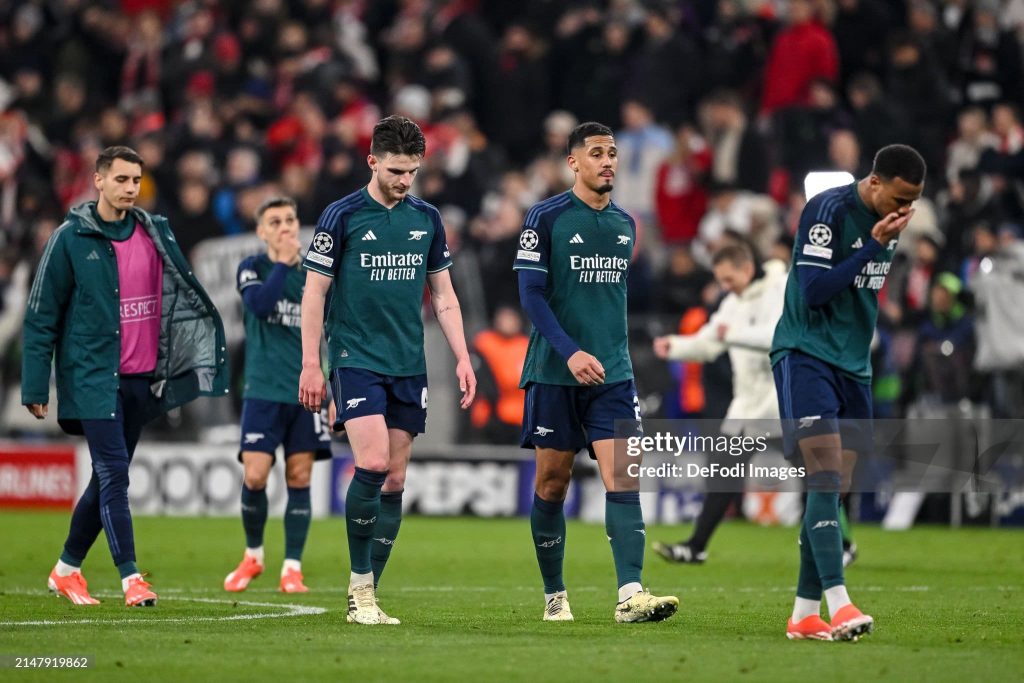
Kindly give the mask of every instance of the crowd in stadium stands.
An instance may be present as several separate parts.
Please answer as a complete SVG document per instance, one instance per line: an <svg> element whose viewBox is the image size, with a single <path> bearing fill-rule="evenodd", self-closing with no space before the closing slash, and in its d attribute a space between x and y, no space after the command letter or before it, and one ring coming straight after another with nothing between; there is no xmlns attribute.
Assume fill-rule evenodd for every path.
<svg viewBox="0 0 1024 683"><path fill-rule="evenodd" d="M763 258L789 258L790 238L804 202L803 177L812 170L841 170L863 176L879 146L899 141L919 148L930 166L926 189L885 290L875 361L880 416L984 404L1000 415L1024 415L1024 124L1024 0L592 0L489 2L482 0L128 0L100 2L17 0L0 9L0 292L0 346L5 384L17 384L18 300L49 237L69 207L93 197L93 162L99 150L110 144L131 144L147 161L139 206L168 216L187 255L203 239L252 232L254 208L271 193L295 197L301 222L313 225L326 204L366 184L366 156L373 124L385 113L401 113L420 123L427 137L427 154L414 192L441 208L462 281L482 283L484 313L467 327L480 331L503 306L519 304L511 265L525 207L572 184L563 149L568 131L580 120L599 120L615 129L620 161L613 199L638 219L640 238L630 281L630 314L664 332L695 325L718 298L708 270L712 251L738 234L753 242ZM706 395L729 383L705 381L707 393L676 367L677 384L667 391L662 414L713 412L728 399ZM633 350L642 360L651 331ZM647 354L652 376L666 374Z"/></svg>

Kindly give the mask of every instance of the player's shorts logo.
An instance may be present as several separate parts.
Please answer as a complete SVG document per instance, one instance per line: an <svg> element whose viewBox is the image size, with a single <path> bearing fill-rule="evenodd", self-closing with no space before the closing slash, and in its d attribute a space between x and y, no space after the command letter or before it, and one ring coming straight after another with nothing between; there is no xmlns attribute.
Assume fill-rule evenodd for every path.
<svg viewBox="0 0 1024 683"><path fill-rule="evenodd" d="M539 425L533 435L544 436L553 433L553 429L540 426Z"/></svg>
<svg viewBox="0 0 1024 683"><path fill-rule="evenodd" d="M244 436L245 444L253 444L257 443L266 436L262 433L246 433Z"/></svg>
<svg viewBox="0 0 1024 683"><path fill-rule="evenodd" d="M799 418L798 429L810 428L817 420L821 419L821 415L816 415L812 416L808 416Z"/></svg>
<svg viewBox="0 0 1024 683"><path fill-rule="evenodd" d="M355 408L362 402L366 400L365 396L357 398L349 399L346 404L346 409L350 410Z"/></svg>
<svg viewBox="0 0 1024 683"><path fill-rule="evenodd" d="M333 239L329 234L321 232L316 234L313 241L313 246L316 251L320 253L329 253L333 248Z"/></svg>
<svg viewBox="0 0 1024 683"><path fill-rule="evenodd" d="M830 227L824 224L814 224L809 231L809 239L812 244L818 246L827 246L832 240L832 232Z"/></svg>
<svg viewBox="0 0 1024 683"><path fill-rule="evenodd" d="M631 239L631 237L627 235L619 235L617 245L628 245Z"/></svg>
<svg viewBox="0 0 1024 683"><path fill-rule="evenodd" d="M521 234L519 242L522 248L528 250L535 250L539 243L539 238L536 232L532 229L526 229Z"/></svg>
<svg viewBox="0 0 1024 683"><path fill-rule="evenodd" d="M409 231L409 240L414 240L418 241L422 239L423 236L427 234L427 231L421 231L416 230L412 231Z"/></svg>

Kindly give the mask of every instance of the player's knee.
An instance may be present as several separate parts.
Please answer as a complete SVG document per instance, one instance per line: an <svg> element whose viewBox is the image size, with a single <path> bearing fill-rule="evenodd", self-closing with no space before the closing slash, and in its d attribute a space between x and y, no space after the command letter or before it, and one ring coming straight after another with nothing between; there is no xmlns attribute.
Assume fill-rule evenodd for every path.
<svg viewBox="0 0 1024 683"><path fill-rule="evenodd" d="M244 483L247 488L252 491L258 491L266 488L269 475L269 471L255 470L246 469L244 476Z"/></svg>
<svg viewBox="0 0 1024 683"><path fill-rule="evenodd" d="M383 487L387 491L404 491L406 476L404 469L402 472L389 471Z"/></svg>
<svg viewBox="0 0 1024 683"><path fill-rule="evenodd" d="M571 476L571 473L566 473L558 472L556 473L550 473L542 477L538 477L536 488L536 492L542 499L553 502L564 500L567 494Z"/></svg>
<svg viewBox="0 0 1024 683"><path fill-rule="evenodd" d="M286 472L286 482L288 487L293 488L305 488L310 486L311 476L310 468L297 468Z"/></svg>

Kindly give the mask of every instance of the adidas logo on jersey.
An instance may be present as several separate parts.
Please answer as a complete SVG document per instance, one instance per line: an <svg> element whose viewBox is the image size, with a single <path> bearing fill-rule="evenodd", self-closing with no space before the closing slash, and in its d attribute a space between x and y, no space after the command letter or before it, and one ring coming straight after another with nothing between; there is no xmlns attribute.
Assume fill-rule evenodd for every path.
<svg viewBox="0 0 1024 683"><path fill-rule="evenodd" d="M86 258L86 260L99 260L100 258L98 254L94 249Z"/></svg>
<svg viewBox="0 0 1024 683"><path fill-rule="evenodd" d="M863 247L863 242L862 240L859 236L858 238L853 244L851 248L855 249L859 249Z"/></svg>
<svg viewBox="0 0 1024 683"><path fill-rule="evenodd" d="M362 241L368 241L377 240L376 236L375 235L372 230L370 231L369 231L362 237Z"/></svg>
<svg viewBox="0 0 1024 683"><path fill-rule="evenodd" d="M577 233L568 241L572 244L582 244L585 242L584 241L581 236Z"/></svg>

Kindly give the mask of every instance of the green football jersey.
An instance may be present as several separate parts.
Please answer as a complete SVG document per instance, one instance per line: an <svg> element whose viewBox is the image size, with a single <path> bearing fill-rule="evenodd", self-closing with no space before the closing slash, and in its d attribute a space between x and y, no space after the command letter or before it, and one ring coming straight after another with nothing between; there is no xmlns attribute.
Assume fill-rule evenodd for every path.
<svg viewBox="0 0 1024 683"><path fill-rule="evenodd" d="M283 282L274 277L270 286L281 285L280 292L274 303L267 302L268 311L257 314L247 305L243 305L246 336L243 398L250 398L293 404L298 401L298 388L302 357L300 315L302 294L306 276L298 265L287 269ZM276 265L265 253L242 260L237 272L237 289L244 297L250 288L266 286Z"/></svg>
<svg viewBox="0 0 1024 683"><path fill-rule="evenodd" d="M595 210L583 202L571 190L538 203L528 211L520 236L519 247L513 268L517 270L534 270L547 273L545 299L565 332L582 350L596 357L605 369L605 383L609 384L634 378L628 349L627 318L627 277L636 236L635 221L613 202L602 210ZM568 368L566 361L535 328L531 334L520 385L524 387L530 382L581 387Z"/></svg>
<svg viewBox="0 0 1024 683"><path fill-rule="evenodd" d="M824 191L811 199L803 210L793 252L793 267L788 276L783 314L776 328L770 355L773 366L792 351L796 350L832 365L848 376L863 383L871 382L870 346L878 316L878 293L883 287L890 268L897 240L880 249L853 277L852 282L820 307L812 308L806 302L800 286L800 273L813 269L833 270L861 249L868 249L872 228L881 219L865 205L854 184Z"/></svg>
<svg viewBox="0 0 1024 683"><path fill-rule="evenodd" d="M312 243L304 259L304 267L334 279L327 307L325 324L330 368L354 367L392 376L412 376L426 373L423 345L422 303L427 274L439 272L452 265L440 214L434 206L409 195L390 210L372 198L364 188L328 206L320 217Z"/></svg>

